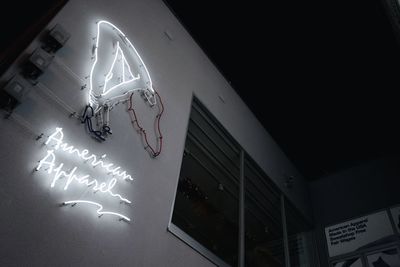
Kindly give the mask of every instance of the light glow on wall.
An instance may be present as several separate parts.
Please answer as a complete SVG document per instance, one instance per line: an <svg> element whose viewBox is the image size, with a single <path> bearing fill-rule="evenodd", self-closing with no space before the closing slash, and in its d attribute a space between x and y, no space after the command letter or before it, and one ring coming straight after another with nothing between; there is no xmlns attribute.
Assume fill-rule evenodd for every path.
<svg viewBox="0 0 400 267"><path fill-rule="evenodd" d="M49 148L46 154L39 162L36 171L43 169L44 171L53 176L50 186L52 188L64 181L63 188L64 190L68 190L71 184L75 183L91 187L92 191L101 193L118 199L122 203L130 204L131 201L117 193L114 192L117 181L117 177L122 178L122 180L133 180L133 178L119 167L113 163L105 163L106 153L100 157L94 154L91 154L88 149L83 149L81 150L65 142L64 141L64 134L62 128L57 127L54 133L51 134L45 142L45 145ZM76 158L83 160L83 164L87 164L94 168L98 166L105 170L107 176L113 177L106 182L102 182L88 174L79 175L79 167L75 166L68 170L67 169L64 162L57 162L57 151L76 156ZM128 217L119 213L108 211L103 211L103 205L94 201L84 200L73 200L64 202L64 204L77 203L86 203L98 206L97 214L101 215L106 214L118 216L127 221L131 221Z"/></svg>

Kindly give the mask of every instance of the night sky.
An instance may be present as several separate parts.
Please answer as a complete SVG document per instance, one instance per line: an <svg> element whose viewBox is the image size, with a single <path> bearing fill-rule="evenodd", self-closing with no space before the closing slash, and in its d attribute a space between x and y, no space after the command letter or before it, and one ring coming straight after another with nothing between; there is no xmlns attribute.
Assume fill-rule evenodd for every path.
<svg viewBox="0 0 400 267"><path fill-rule="evenodd" d="M361 164L367 164L371 160L399 155L399 99L397 95L400 85L400 47L396 41L390 22L381 2L368 0L308 1L268 1L262 3L258 1L197 1L167 0L170 6L196 40L252 110L264 126L308 180L313 179Z"/></svg>
<svg viewBox="0 0 400 267"><path fill-rule="evenodd" d="M164 0L218 68L297 167L310 180L360 164L367 164L371 160L399 155L400 147L399 112L400 107L397 93L400 87L400 46L396 41L394 32L380 0L294 1L258 1ZM0 40L0 57L4 54L49 7L57 1L34 1L28 6L26 1L14 1L1 10L2 33Z"/></svg>

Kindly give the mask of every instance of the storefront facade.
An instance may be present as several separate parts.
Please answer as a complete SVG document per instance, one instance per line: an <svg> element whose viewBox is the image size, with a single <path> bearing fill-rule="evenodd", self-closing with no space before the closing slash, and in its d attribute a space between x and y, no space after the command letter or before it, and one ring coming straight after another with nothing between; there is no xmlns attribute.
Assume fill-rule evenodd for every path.
<svg viewBox="0 0 400 267"><path fill-rule="evenodd" d="M28 57L43 46L43 39L57 24L70 36L60 49L50 52L49 64L38 77L22 82L23 88L11 89L29 91L11 113L4 112L7 118L1 120L1 195L0 266L206 266L243 264L245 249L239 247L245 236L245 213L246 199L244 179L246 175L245 160L274 191L277 199L271 207L277 210L275 217L281 228L274 229L276 235L281 237L279 266L289 263L291 258L299 266L309 266L315 260L304 254L301 261L288 255L291 247L290 237L299 234L300 229L291 230L290 225L296 225L299 217L308 225L313 224L306 182L228 83L161 0L113 1L69 1L3 76L1 80L3 88L16 75L22 73ZM205 246L190 241L190 235L180 234L181 227L174 223L173 217L188 131L194 103L198 103L215 126L225 130L227 138L234 140L237 153L237 228L238 240L237 261L224 260ZM103 87L103 95L115 93L116 100L109 98L112 107L103 118L113 132L102 135L103 140L95 133L98 121L93 118L92 132L82 114L88 104L100 106L103 98L91 92ZM130 99L124 97L127 93L120 84L143 81ZM102 40L102 25L107 27ZM225 184L218 187L222 191L229 186ZM265 226L265 233L273 230ZM115 72L123 75L116 79ZM260 93L249 89L250 94ZM107 67L97 67L104 62ZM244 51L237 56L246 56ZM103 78L103 83L94 85ZM34 64L44 63L39 60Z"/></svg>

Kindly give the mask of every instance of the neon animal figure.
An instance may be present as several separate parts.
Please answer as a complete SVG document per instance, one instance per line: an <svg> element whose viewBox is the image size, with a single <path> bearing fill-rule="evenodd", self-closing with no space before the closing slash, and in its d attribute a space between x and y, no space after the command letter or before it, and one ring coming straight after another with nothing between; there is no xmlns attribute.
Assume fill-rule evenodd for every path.
<svg viewBox="0 0 400 267"><path fill-rule="evenodd" d="M112 108L119 103L131 99L133 91L140 91L143 98L152 107L156 105L158 96L153 87L150 75L143 61L133 45L124 33L117 27L113 24L105 20L97 21L97 35L95 38L96 42L93 48L93 63L91 67L89 78L89 82L88 103L82 117L82 123L85 123L90 133L99 141L105 141L108 135L112 134L109 119L109 113ZM92 119L96 119L96 127L93 126Z"/></svg>

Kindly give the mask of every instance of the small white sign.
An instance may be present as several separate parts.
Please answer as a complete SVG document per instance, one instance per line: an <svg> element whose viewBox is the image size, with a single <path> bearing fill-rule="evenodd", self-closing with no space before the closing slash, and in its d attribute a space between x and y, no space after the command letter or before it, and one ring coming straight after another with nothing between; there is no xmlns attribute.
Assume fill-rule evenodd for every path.
<svg viewBox="0 0 400 267"><path fill-rule="evenodd" d="M388 215L386 211L376 213L344 222L336 225L330 226L325 228L325 232L326 236L329 255L331 257L355 251L360 248L380 239L394 234Z"/></svg>

